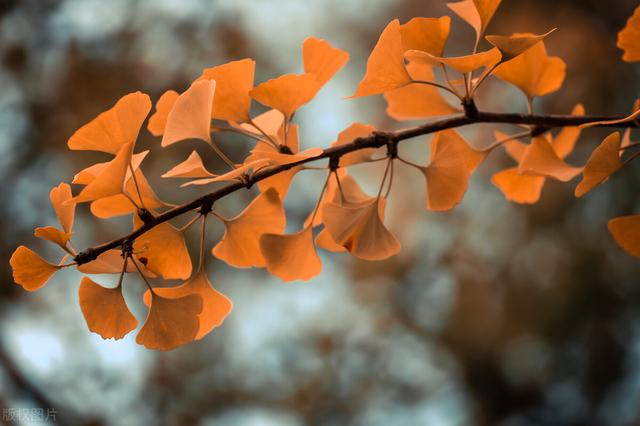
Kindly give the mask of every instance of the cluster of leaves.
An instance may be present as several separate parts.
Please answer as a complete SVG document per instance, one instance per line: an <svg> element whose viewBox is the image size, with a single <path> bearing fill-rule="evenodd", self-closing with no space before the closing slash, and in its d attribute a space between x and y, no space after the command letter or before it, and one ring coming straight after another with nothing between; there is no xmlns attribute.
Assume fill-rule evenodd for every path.
<svg viewBox="0 0 640 426"><path fill-rule="evenodd" d="M238 216L228 219L214 210L212 201L199 204L196 217L180 229L171 224L165 213L180 208L159 199L140 167L149 151L134 152L139 133L153 106L148 95L138 92L125 95L112 107L76 131L67 142L70 149L99 151L113 156L109 161L96 164L78 172L70 183L83 187L75 196L66 182L52 189L50 197L61 226L36 228L34 235L60 246L64 257L52 264L25 246L18 247L11 258L15 282L30 292L40 289L59 269L74 266L84 274L120 274L116 287L108 288L84 276L79 287L79 303L90 330L106 338L120 339L138 326L123 297L122 287L126 273L140 274L148 288L143 298L150 311L136 341L151 349L167 350L201 338L221 324L232 308L232 302L213 287L205 272L205 241L207 217L213 217L223 223L226 233L211 251L213 256L237 268L261 267L285 281L307 280L320 273L322 266L316 248L347 253L364 260L383 260L399 252L400 244L384 223L385 204L392 185L394 164L400 162L418 170L426 180L428 210L449 211L463 199L472 173L494 149L501 147L518 165L495 173L492 180L508 199L521 204L538 202L546 178L567 182L582 174L583 178L574 192L580 197L640 155L639 143L630 141L630 133L612 133L595 150L584 167L574 167L565 161L580 137L581 127L565 127L553 135L550 126L524 126L519 132L509 135L495 131L496 142L477 150L452 128L436 132L430 143L431 156L428 165L416 164L398 154L399 136L386 134L386 153L358 143L378 134L373 126L355 123L340 133L331 146L353 148L331 156L322 147L301 150L294 116L347 62L350 55L322 40L309 37L302 45L304 73L283 75L254 86L255 62L249 58L205 69L185 92L167 91L159 98L146 126L150 133L161 138L161 147L192 139L203 140L226 164L229 170L221 175L208 170L196 150L161 177L188 179L182 186L230 182L249 188L256 182L260 192ZM566 68L561 58L548 56L543 41L550 34L514 34L510 36L484 35L501 0L464 0L447 6L475 30L474 50L467 56L443 56L450 29L450 18L415 18L404 24L394 19L385 28L369 57L366 72L353 97L384 94L390 116L401 121L463 114L472 121L478 113L474 99L483 82L491 75L518 87L524 94L531 114L534 100L561 88ZM71 242L76 205L90 202L90 212L99 219L131 214L133 231L117 248L99 251L92 257L78 252ZM299 231L285 235L286 214L282 204L292 180L309 162L327 158L326 178L317 202ZM608 225L616 240L629 253L640 258L640 215L613 219ZM385 160L386 167L376 195L368 195L348 172L348 167ZM215 139L220 132L233 132L256 142L253 149L239 164L229 159ZM640 61L640 6L618 36L626 61ZM194 268L183 233L198 221L202 222L198 266ZM628 124L640 114L638 103L629 117L614 121L589 121L583 126ZM270 109L254 118L250 115L252 99ZM179 286L162 287L151 283L155 280L184 280ZM583 105L575 105L572 116L584 116ZM484 36L492 48L478 51ZM447 100L458 98L462 110Z"/></svg>

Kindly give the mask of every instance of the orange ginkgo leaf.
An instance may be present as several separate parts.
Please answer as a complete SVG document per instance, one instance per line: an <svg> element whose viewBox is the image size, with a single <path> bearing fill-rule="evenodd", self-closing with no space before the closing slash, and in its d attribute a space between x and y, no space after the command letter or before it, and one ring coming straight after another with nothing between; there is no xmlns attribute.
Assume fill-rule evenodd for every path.
<svg viewBox="0 0 640 426"><path fill-rule="evenodd" d="M335 147L353 142L355 139L370 136L376 129L370 125L366 125L358 123L352 123L351 125L339 133L336 141L332 142L331 147ZM373 155L377 150L374 148L367 148L343 155L340 159L340 166L344 167L369 161L371 160Z"/></svg>
<svg viewBox="0 0 640 426"><path fill-rule="evenodd" d="M352 97L357 97L366 96L383 93L406 85L411 83L411 78L405 67L403 54L404 52L399 21L397 19L390 22L383 31L377 43L368 58L366 72L356 91Z"/></svg>
<svg viewBox="0 0 640 426"><path fill-rule="evenodd" d="M443 57L435 56L427 52L415 50L410 50L405 53L405 58L410 61L418 64L433 65L443 64L464 74L472 72L481 68L489 68L501 61L501 52L496 48L491 48L493 49L469 55L454 57Z"/></svg>
<svg viewBox="0 0 640 426"><path fill-rule="evenodd" d="M403 51L412 50L418 50L428 52L437 56L441 56L448 38L450 29L450 19L447 15L439 18L430 18L416 17L404 24L400 26Z"/></svg>
<svg viewBox="0 0 640 426"><path fill-rule="evenodd" d="M619 152L622 141L619 132L614 132L605 138L601 144L593 151L584 168L582 181L578 185L575 190L576 197L581 197L598 185L604 182L614 173L622 168L623 164L619 156Z"/></svg>
<svg viewBox="0 0 640 426"><path fill-rule="evenodd" d="M234 181L241 181L245 176L250 176L255 172L265 167L269 166L270 162L267 158L262 158L239 165L238 165L231 171L221 175L217 175L213 174L211 178L201 178L181 184L181 187L184 187L194 185L207 185L215 182Z"/></svg>
<svg viewBox="0 0 640 426"><path fill-rule="evenodd" d="M140 168L135 171L135 181L132 176L128 178L124 191L128 196L123 194L119 194L99 199L91 203L91 213L98 218L108 218L130 214L136 212L138 208L132 203L132 199L142 206L147 209L157 209L163 207L167 207L165 203L159 199Z"/></svg>
<svg viewBox="0 0 640 426"><path fill-rule="evenodd" d="M10 259L10 264L13 270L13 276L14 282L20 285L26 290L32 292L37 290L44 286L51 276L61 268L61 266L52 264L46 261L30 249L21 245L15 250Z"/></svg>
<svg viewBox="0 0 640 426"><path fill-rule="evenodd" d="M631 216L625 216L612 219L608 222L608 228L617 243L629 254L636 257L640 257L640 215L635 215Z"/></svg>
<svg viewBox="0 0 640 426"><path fill-rule="evenodd" d="M581 128L578 126L568 126L562 128L555 137L551 141L552 146L559 158L563 159L573 152L576 143L581 133ZM582 116L585 114L585 110L582 104L577 104L570 113L575 116Z"/></svg>
<svg viewBox="0 0 640 426"><path fill-rule="evenodd" d="M59 222L63 230L67 233L71 233L73 227L75 212L75 204L71 202L67 203L67 201L73 198L70 186L65 183L60 183L58 186L53 188L50 192L50 200L53 206Z"/></svg>
<svg viewBox="0 0 640 426"><path fill-rule="evenodd" d="M561 87L565 77L566 71L566 65L561 58L548 56L543 41L537 43L520 55L513 59L498 66L494 71L494 75L518 87L529 98L546 95L555 91ZM518 34L523 36L528 34Z"/></svg>
<svg viewBox="0 0 640 426"><path fill-rule="evenodd" d="M176 99L172 109L169 113L160 146L165 147L177 142L188 139L201 139L211 144L211 119L214 95L216 90L216 82L211 80L200 80L195 82L183 93Z"/></svg>
<svg viewBox="0 0 640 426"><path fill-rule="evenodd" d="M141 127L151 108L151 102L149 96L140 92L136 92L124 96L110 109L100 114L93 120L76 131L68 141L68 147L73 150L91 150L117 154L124 145L129 145L132 150Z"/></svg>
<svg viewBox="0 0 640 426"><path fill-rule="evenodd" d="M431 143L431 159L429 165L421 169L425 177L427 185L427 208L436 211L444 211L452 208L462 200L467 189L470 175L484 159L488 153L479 151L470 147L463 137L453 130L447 130L436 134Z"/></svg>
<svg viewBox="0 0 640 426"><path fill-rule="evenodd" d="M567 182L571 180L581 173L582 168L572 167L562 160L556 153L548 140L545 136L539 136L534 138L525 150L520 161L518 171L523 174L532 174L538 176L543 176L550 177L563 182Z"/></svg>
<svg viewBox="0 0 640 426"><path fill-rule="evenodd" d="M532 204L537 202L540 198L541 192L545 182L545 177L543 176L520 174L517 167L506 169L496 173L492 177L492 183L499 188L507 200L522 204Z"/></svg>
<svg viewBox="0 0 640 426"><path fill-rule="evenodd" d="M313 240L313 228L309 226L300 231L292 234L283 235L270 233L263 234L260 240L260 248L265 260L266 268L270 273L277 276L286 282L296 280L308 280L319 274L322 268L322 264L315 247Z"/></svg>
<svg viewBox="0 0 640 426"><path fill-rule="evenodd" d="M206 169L200 156L197 151L194 150L185 161L175 166L170 170L163 174L161 177L166 178L204 178L216 176Z"/></svg>
<svg viewBox="0 0 640 426"><path fill-rule="evenodd" d="M490 35L485 37L491 44L499 50L502 55L501 61L504 62L508 61L520 55L537 43L545 38L552 33L556 29L553 29L542 35L528 34L514 34L510 36Z"/></svg>
<svg viewBox="0 0 640 426"><path fill-rule="evenodd" d="M156 109L149 119L147 128L152 135L157 136L161 136L164 132L166 125L168 116L180 94L173 90L168 90L161 95L156 104Z"/></svg>
<svg viewBox="0 0 640 426"><path fill-rule="evenodd" d="M297 109L309 102L317 94L318 84L317 77L313 74L286 74L279 77L272 79L260 84L250 91L251 97L262 104L278 110L284 114L287 119L290 119Z"/></svg>
<svg viewBox="0 0 640 426"><path fill-rule="evenodd" d="M484 33L490 22L496 10L500 4L502 0L465 0L454 3L447 3L447 6L462 19L470 25L476 31L476 40L479 40Z"/></svg>
<svg viewBox="0 0 640 426"><path fill-rule="evenodd" d="M283 130L284 118L284 114L276 109L271 109L253 118L250 123L239 124L231 122L232 127L233 126L263 138L263 131L269 138L278 139L278 134L281 128Z"/></svg>
<svg viewBox="0 0 640 426"><path fill-rule="evenodd" d="M324 40L312 37L308 37L303 43L303 56L304 70L305 74L310 74L315 75L318 89L323 86L348 62L349 54L341 49L332 46Z"/></svg>
<svg viewBox="0 0 640 426"><path fill-rule="evenodd" d="M216 91L211 118L215 119L219 119L241 123L246 122L250 120L250 114L251 98L249 94L253 86L255 66L255 61L247 58L242 60L234 61L204 70L198 80L211 80L216 82Z"/></svg>
<svg viewBox="0 0 640 426"><path fill-rule="evenodd" d="M136 337L136 342L150 349L166 351L193 341L197 336L200 326L199 315L202 311L203 303L202 297L198 294L191 294L177 298L165 298L154 292L151 296L149 314L143 326Z"/></svg>
<svg viewBox="0 0 640 426"><path fill-rule="evenodd" d="M385 203L384 197L376 198L370 201L355 205L332 203L326 203L323 207L323 222L333 241L347 250L355 257L366 260L384 260L398 253L400 249L400 245L398 241L384 225L382 220Z"/></svg>
<svg viewBox="0 0 640 426"><path fill-rule="evenodd" d="M94 164L76 173L72 181L73 184L83 185L87 185L93 181L98 175L104 171L106 167L112 163L112 161L107 161ZM133 170L137 170L142 162L149 152L149 150L146 150L131 156L131 165ZM126 173L126 179L130 178L130 169L128 169ZM65 202L65 205L70 205L69 203Z"/></svg>
<svg viewBox="0 0 640 426"><path fill-rule="evenodd" d="M278 234L284 232L286 221L285 212L276 190L272 188L260 194L237 216L231 219L221 218L225 226L225 232L222 238L212 250L212 254L232 266L239 267L265 267L265 260L260 248L260 237L265 233Z"/></svg>
<svg viewBox="0 0 640 426"><path fill-rule="evenodd" d="M54 227L50 226L40 227L35 228L34 232L34 236L51 242L59 246L65 250L67 250L66 246L72 234L63 231Z"/></svg>
<svg viewBox="0 0 640 426"><path fill-rule="evenodd" d="M129 143L122 146L114 159L108 163L96 177L84 187L78 195L65 203L81 203L111 196L122 193L132 155L131 149L132 143Z"/></svg>
<svg viewBox="0 0 640 426"><path fill-rule="evenodd" d="M196 273L194 277L179 286L160 288L155 288L154 291L157 295L170 299L175 299L194 294L199 295L202 300L202 310L198 315L199 325L195 340L200 340L214 329L220 325L232 310L232 303L226 296L215 289L209 280L203 268ZM144 304L149 305L152 300L152 294L148 289L144 295Z"/></svg>
<svg viewBox="0 0 640 426"><path fill-rule="evenodd" d="M85 274L118 274L122 272L123 266L123 262L122 251L117 249L111 249L113 250L108 250L101 254L94 260L77 266L77 270ZM147 269L142 262L138 262L138 266L145 276L154 278L158 276ZM132 261L128 261L125 272L130 273L138 273L138 268L136 268Z"/></svg>
<svg viewBox="0 0 640 426"><path fill-rule="evenodd" d="M627 62L635 62L640 61L640 6L637 6L633 14L628 20L624 28L618 33L617 46L624 51L623 57L622 59Z"/></svg>
<svg viewBox="0 0 640 426"><path fill-rule="evenodd" d="M191 276L192 268L192 262L185 241L183 233L165 221L146 232L136 239L133 245L134 253L139 259L145 258L147 262L139 262L145 264L146 268L165 279L186 279ZM134 214L134 225L137 229L142 224L139 218Z"/></svg>
<svg viewBox="0 0 640 426"><path fill-rule="evenodd" d="M83 277L79 289L79 304L86 321L89 330L100 335L104 339L108 339L113 338L117 340L122 338L137 327L138 322L129 309L123 297L121 284L114 288L106 288L87 277Z"/></svg>
<svg viewBox="0 0 640 426"><path fill-rule="evenodd" d="M453 114L460 111L444 100L437 88L431 85L419 83L412 83L402 87L388 91L384 93L384 97L387 103L387 114L391 117L397 120L411 120L422 119L434 116L446 115ZM431 65L412 62L406 65L407 70L414 81L420 81L425 82L434 81L434 74Z"/></svg>

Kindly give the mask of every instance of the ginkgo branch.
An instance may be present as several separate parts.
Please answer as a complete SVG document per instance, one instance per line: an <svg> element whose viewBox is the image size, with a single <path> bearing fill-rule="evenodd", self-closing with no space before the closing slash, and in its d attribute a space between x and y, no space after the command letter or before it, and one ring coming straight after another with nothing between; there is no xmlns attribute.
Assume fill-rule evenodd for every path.
<svg viewBox="0 0 640 426"><path fill-rule="evenodd" d="M589 123L615 120L619 117L608 117L573 115L542 115L515 113L495 113L475 110L472 114L460 114L421 125L392 132L376 132L366 137L360 137L349 143L325 149L321 154L294 162L270 167L248 176L241 182L234 182L184 204L180 205L151 218L139 227L128 234L97 246L82 251L73 258L78 265L93 261L101 254L109 250L131 243L137 238L153 228L188 212L211 205L217 201L239 190L251 188L254 184L275 175L306 163L332 158L339 158L349 153L369 148L378 148L395 144L419 136L426 135L449 129L480 123L494 123L520 125L528 125L548 129L558 127L576 126ZM601 123L596 126L603 127L636 128L640 127L636 120L616 123Z"/></svg>

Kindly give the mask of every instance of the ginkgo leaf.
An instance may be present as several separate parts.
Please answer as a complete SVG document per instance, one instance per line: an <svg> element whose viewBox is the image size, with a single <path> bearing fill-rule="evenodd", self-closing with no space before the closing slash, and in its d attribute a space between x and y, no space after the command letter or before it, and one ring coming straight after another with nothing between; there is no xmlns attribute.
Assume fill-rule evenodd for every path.
<svg viewBox="0 0 640 426"><path fill-rule="evenodd" d="M623 164L620 159L619 152L621 144L620 132L614 132L605 138L601 144L593 151L584 168L582 181L578 185L575 190L575 194L578 198L584 195L596 186L604 182L614 173L622 168Z"/></svg>
<svg viewBox="0 0 640 426"><path fill-rule="evenodd" d="M122 251L117 249L114 249L105 251L94 260L77 266L77 271L87 274L118 274L122 272L123 266L123 262ZM138 266L146 277L157 277L157 275L147 269L142 262L138 262ZM130 273L138 273L138 269L134 265L132 261L128 261L125 272Z"/></svg>
<svg viewBox="0 0 640 426"><path fill-rule="evenodd" d="M231 125L254 134L257 135L262 135L263 132L270 137L277 138L279 130L283 127L285 117L284 117L283 113L276 109L271 109L263 113L252 119L250 123L237 124L232 122Z"/></svg>
<svg viewBox="0 0 640 426"><path fill-rule="evenodd" d="M212 250L212 254L232 266L239 267L265 267L265 260L260 248L260 237L265 233L278 234L284 232L286 221L285 212L276 190L272 188L257 196L242 212L232 219L222 219L225 226L225 232L222 238Z"/></svg>
<svg viewBox="0 0 640 426"><path fill-rule="evenodd" d="M132 142L122 146L114 159L107 164L104 168L90 183L85 186L77 196L67 202L80 203L94 200L122 193L124 187L125 179L132 155L131 148Z"/></svg>
<svg viewBox="0 0 640 426"><path fill-rule="evenodd" d="M270 273L279 277L284 281L302 280L307 281L320 273L322 268L321 261L316 251L313 239L313 234L312 227L310 226L300 231L293 234L284 235L269 233L262 235L260 239L260 248L264 257L267 269Z"/></svg>
<svg viewBox="0 0 640 426"><path fill-rule="evenodd" d="M336 203L326 203L323 207L323 222L334 242L348 250L353 256L366 260L384 260L398 253L400 249L400 244L384 225L382 219L385 202L384 196L359 205L343 205Z"/></svg>
<svg viewBox="0 0 640 426"><path fill-rule="evenodd" d="M156 110L149 119L147 127L150 133L155 136L161 136L164 132L166 125L168 116L180 94L173 90L168 90L161 95L156 104Z"/></svg>
<svg viewBox="0 0 640 426"><path fill-rule="evenodd" d="M170 170L162 175L163 178L173 178L177 177L182 178L205 178L215 176L215 175L207 170L198 152L194 150L185 161L175 166Z"/></svg>
<svg viewBox="0 0 640 426"><path fill-rule="evenodd" d="M85 185L85 186L92 182L111 162L111 161L94 164L82 170L75 175L72 181L73 184ZM142 162L149 152L149 150L146 150L131 156L131 165L133 170L137 170ZM131 172L129 168L126 173L126 179L129 179ZM66 206L70 204L65 202Z"/></svg>
<svg viewBox="0 0 640 426"><path fill-rule="evenodd" d="M496 173L492 177L492 183L499 188L507 200L522 204L532 204L537 202L540 198L541 192L545 182L545 177L540 176L520 174L517 168L509 168Z"/></svg>
<svg viewBox="0 0 640 426"><path fill-rule="evenodd" d="M137 138L141 127L151 108L151 102L149 96L140 92L136 92L124 96L110 109L100 114L93 120L76 131L68 141L68 147L73 150L91 150L117 154L124 145L129 145L132 150Z"/></svg>
<svg viewBox="0 0 640 426"><path fill-rule="evenodd" d="M66 245L70 238L72 234L71 233L67 233L54 227L49 226L45 227L41 227L35 228L34 233L35 236L49 241L57 245L66 250Z"/></svg>
<svg viewBox="0 0 640 426"><path fill-rule="evenodd" d="M518 56L552 33L556 29L553 29L542 35L528 34L514 34L510 36L490 35L485 37L491 44L499 50L502 55L501 61L504 62L508 61Z"/></svg>
<svg viewBox="0 0 640 426"><path fill-rule="evenodd" d="M472 72L481 68L489 68L497 63L501 61L501 53L497 48L492 49L474 54L456 57L443 57L435 56L427 52L415 50L409 50L404 55L407 60L420 64L432 65L443 64L464 74Z"/></svg>
<svg viewBox="0 0 640 426"><path fill-rule="evenodd" d="M181 187L184 187L192 185L207 185L215 182L232 181L240 181L242 176L250 175L254 172L263 168L269 165L269 160L265 158L252 161L242 165L237 165L237 167L229 172L221 175L211 175L214 177L208 178L203 178L187 182L182 184Z"/></svg>
<svg viewBox="0 0 640 426"><path fill-rule="evenodd" d="M108 339L113 338L117 340L122 338L137 327L138 322L129 309L122 294L122 288L120 285L114 288L107 288L100 285L87 277L83 277L79 289L79 304L86 321L89 330L100 335L104 339Z"/></svg>
<svg viewBox="0 0 640 426"><path fill-rule="evenodd" d="M411 83L411 79L405 67L403 53L404 53L401 33L399 21L397 19L390 22L384 30L369 57L367 63L366 73L352 97L357 97L366 96L383 93L406 85Z"/></svg>
<svg viewBox="0 0 640 426"><path fill-rule="evenodd" d="M318 89L327 83L349 60L349 54L339 48L335 48L329 43L324 40L312 37L308 37L303 43L303 56L304 70L305 74L311 74L315 75Z"/></svg>
<svg viewBox="0 0 640 426"><path fill-rule="evenodd" d="M518 87L529 98L546 95L558 90L562 85L566 72L566 66L564 62L561 58L548 56L543 42L538 42L519 56L498 66L494 71L494 75ZM526 34L513 34L525 36Z"/></svg>
<svg viewBox="0 0 640 426"><path fill-rule="evenodd" d="M160 146L165 147L180 141L190 139L201 139L211 144L211 120L213 101L216 88L216 82L211 80L200 80L195 82L183 93L176 99L172 109L169 113Z"/></svg>
<svg viewBox="0 0 640 426"><path fill-rule="evenodd" d="M265 105L278 110L288 119L302 106L309 102L316 94L318 87L318 80L314 74L286 74L279 77L272 79L260 84L250 91L250 96L257 101Z"/></svg>
<svg viewBox="0 0 640 426"><path fill-rule="evenodd" d="M447 115L459 112L459 110L451 106L441 95L439 89L431 85L419 83L412 83L403 87L388 91L384 93L384 97L387 103L387 114L391 117L397 120L411 120L422 119L434 116ZM412 62L406 65L407 70L414 81L418 81L427 82L434 81L434 75L431 65Z"/></svg>
<svg viewBox="0 0 640 426"><path fill-rule="evenodd" d="M75 212L75 204L71 202L67 203L67 201L73 198L71 189L69 185L65 183L60 183L58 186L53 188L50 192L50 199L56 213L59 222L63 230L67 233L71 233L73 227Z"/></svg>
<svg viewBox="0 0 640 426"><path fill-rule="evenodd" d="M581 128L578 126L567 126L562 128L560 132L552 139L552 146L557 155L562 159L566 158L571 153L572 153L576 143L581 133ZM571 115L578 116L582 116L585 114L585 110L582 104L578 104L572 109Z"/></svg>
<svg viewBox="0 0 640 426"><path fill-rule="evenodd" d="M331 235L327 229L323 228L316 237L315 242L316 246L328 251L338 253L347 252L346 248L336 243Z"/></svg>
<svg viewBox="0 0 640 426"><path fill-rule="evenodd" d="M469 178L472 172L484 158L486 154L472 149L462 137L453 130L447 130L436 134L431 143L431 160L428 166L421 169L425 177L427 185L427 208L431 210L442 211L451 209L462 200L467 189Z"/></svg>
<svg viewBox="0 0 640 426"><path fill-rule="evenodd" d="M608 228L617 243L629 254L636 257L640 257L640 215L635 215L631 216L625 216L612 219L608 222Z"/></svg>
<svg viewBox="0 0 640 426"><path fill-rule="evenodd" d="M195 340L200 340L214 329L220 325L232 310L232 302L224 295L215 289L205 273L204 269L201 269L188 281L178 286L161 288L155 288L154 292L160 296L170 299L176 299L185 296L195 294L200 296L202 300L202 310L198 315L199 325ZM149 305L152 300L152 294L148 289L144 295L144 304Z"/></svg>
<svg viewBox="0 0 640 426"><path fill-rule="evenodd" d="M635 62L640 61L640 5L634 11L633 15L628 19L624 28L618 33L617 46L624 51L623 57L622 59L627 62Z"/></svg>
<svg viewBox="0 0 640 426"><path fill-rule="evenodd" d="M560 181L566 182L571 180L581 173L582 168L572 167L560 159L547 139L543 135L535 138L526 148L519 165L518 171L523 174L529 174L540 175L553 178Z"/></svg>
<svg viewBox="0 0 640 426"><path fill-rule="evenodd" d="M242 60L234 61L204 70L198 80L211 80L216 82L216 91L211 118L219 119L241 123L251 120L249 114L251 103L251 99L249 93L253 86L255 67L255 61L247 58Z"/></svg>
<svg viewBox="0 0 640 426"><path fill-rule="evenodd" d="M406 23L400 26L401 36L403 51L412 50L418 50L428 52L436 56L441 56L448 38L450 29L450 19L447 15L439 18L431 18L415 17Z"/></svg>
<svg viewBox="0 0 640 426"><path fill-rule="evenodd" d="M339 146L353 142L356 138L363 138L372 134L375 130L374 126L357 123L353 123L339 134L336 141L332 142L331 147ZM343 155L340 159L340 167L346 167L352 165L370 161L376 150L375 148L365 148Z"/></svg>
<svg viewBox="0 0 640 426"><path fill-rule="evenodd" d="M464 0L464 1L453 3L447 3L447 6L474 29L476 33L476 40L479 40L484 33L490 22L496 10L500 4L502 0Z"/></svg>
<svg viewBox="0 0 640 426"><path fill-rule="evenodd" d="M167 206L157 196L140 168L135 171L136 180L131 177L128 180L124 191L128 196L127 198L123 193L99 199L91 203L91 213L98 218L109 218L134 213L139 209L131 202L131 198L140 204L140 196L142 200L141 204L147 209L156 209Z"/></svg>
<svg viewBox="0 0 640 426"><path fill-rule="evenodd" d="M20 285L26 290L32 292L37 290L44 286L51 276L61 268L61 266L52 264L46 261L26 246L21 245L15 250L10 259L10 264L13 270L13 276L14 282Z"/></svg>
<svg viewBox="0 0 640 426"><path fill-rule="evenodd" d="M183 233L167 222L163 222L143 234L136 239L133 245L134 252L138 258L146 258L146 268L165 279L186 279L191 276L192 268L192 262L185 241ZM139 218L134 215L134 223L135 227L141 226L141 222Z"/></svg>
<svg viewBox="0 0 640 426"><path fill-rule="evenodd" d="M177 298L167 298L152 292L148 317L136 338L136 342L150 349L166 351L190 342L196 338L200 327L199 315L203 308L203 300L199 294L191 294Z"/></svg>

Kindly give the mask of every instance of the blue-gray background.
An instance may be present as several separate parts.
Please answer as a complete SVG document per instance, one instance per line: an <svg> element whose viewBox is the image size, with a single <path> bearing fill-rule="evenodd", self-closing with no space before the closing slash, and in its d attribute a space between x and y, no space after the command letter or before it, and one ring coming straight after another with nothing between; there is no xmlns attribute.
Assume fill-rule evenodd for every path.
<svg viewBox="0 0 640 426"><path fill-rule="evenodd" d="M546 183L540 204L527 207L508 203L490 182L491 173L512 164L502 153L494 153L475 175L464 202L451 213L425 212L423 179L412 170L398 167L387 220L404 247L399 255L385 262L367 263L325 253L323 274L307 283L284 284L260 270L234 270L210 257L208 268L213 283L234 301L234 310L223 326L201 341L167 353L150 352L134 343L135 332L120 341L105 341L88 331L77 303L78 273L60 272L44 289L32 295L13 284L7 259L18 244L27 244L53 260L59 255L32 237L32 227L56 224L47 196L50 188L87 165L107 158L98 154L66 151L66 139L79 127L129 92L142 89L156 99L168 87L182 92L203 68L245 57L257 59L256 82L301 69L300 43L311 34L351 52L351 61L300 115L302 146L327 146L339 131L356 120L389 130L404 125L385 117L381 98L347 100L363 74L368 54L388 20L447 14L444 1L396 0L266 0L198 1L0 0L0 262L0 408L55 407L60 424L169 425L496 425L631 425L640 423L640 263L617 248L605 228L610 217L640 212L637 167L632 166L581 200L573 197L573 184ZM502 34L520 31L540 33L559 26L547 43L549 51L566 59L569 74L562 90L536 103L537 111L565 113L579 100L594 114L625 113L639 93L640 66L621 62L615 36L638 3L631 0L505 0L488 32ZM202 143L190 142L164 149L144 130L137 149L153 148L143 168L161 197L176 203L196 194L158 177L197 148L213 169L220 166ZM82 206L77 216L75 243L80 248L111 239L130 228L128 219L97 221ZM323 179L317 171L298 177L286 202L292 231L312 207ZM483 91L479 106L494 110L526 110L522 95L507 85L492 80ZM468 52L473 33L454 17L448 53ZM604 133L593 129L584 135L569 162L580 166ZM126 282L127 296L138 318L143 319L142 282L131 276ZM419 162L427 159L426 138L404 144L401 152ZM355 171L367 189L374 192L381 168L374 164ZM491 143L491 127L482 126L462 131L477 147ZM251 145L241 140L221 138L221 143L238 161ZM219 206L226 215L240 210L252 194L240 194ZM209 247L221 236L219 224L209 233Z"/></svg>

